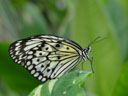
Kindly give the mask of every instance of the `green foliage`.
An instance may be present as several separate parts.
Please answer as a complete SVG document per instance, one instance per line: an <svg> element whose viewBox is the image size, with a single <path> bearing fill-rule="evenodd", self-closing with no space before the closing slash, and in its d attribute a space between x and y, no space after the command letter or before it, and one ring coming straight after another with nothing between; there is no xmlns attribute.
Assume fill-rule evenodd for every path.
<svg viewBox="0 0 128 96"><path fill-rule="evenodd" d="M127 92L128 86L128 73L127 75L128 71L128 62L126 62L126 63L122 69L120 76L117 82L112 96L128 96L128 90Z"/></svg>
<svg viewBox="0 0 128 96"><path fill-rule="evenodd" d="M11 4L8 0L0 0L0 41L3 41L7 39L10 40L14 40L14 38L17 39L18 38L18 34L17 31L19 31L20 24L18 18L18 17L14 9ZM6 6L8 7L5 7Z"/></svg>
<svg viewBox="0 0 128 96"><path fill-rule="evenodd" d="M122 9L120 4L117 2L115 1L117 0L110 0L106 6L108 14L112 22L113 26L113 28L114 26L116 31L115 34L116 32L118 39L117 37L120 46L121 56L122 56L124 61L127 61L128 59L128 53L127 55L128 51L127 48L128 50L128 45L125 43L128 42L128 37L127 39L128 34L127 30L128 32L128 19L126 15L124 14L126 14L123 9Z"/></svg>
<svg viewBox="0 0 128 96"><path fill-rule="evenodd" d="M86 44L86 47L92 40L99 36L102 38L106 38L105 39L98 43L92 46L93 55L94 59L94 65L95 75L91 78L92 80L91 82L89 79L87 87L88 91L92 91L93 89L93 92L98 94L101 96L111 96L112 92L118 78L120 71L122 67L122 62L119 50L117 41L115 37L115 28L110 21L110 20L107 15L106 12L105 8L96 0L92 2L91 0L85 0L81 1L78 1L77 4L75 16L72 29L74 30L72 32L74 40L80 43L80 45L84 45L84 49ZM89 68L85 66L85 69Z"/></svg>
<svg viewBox="0 0 128 96"><path fill-rule="evenodd" d="M1 52L0 57L1 57L0 60L0 78L2 82L3 80L3 82L7 88L8 89L10 89L14 91L14 92L18 92L20 94L26 94L28 93L35 87L39 84L42 82L40 82L33 77L22 67L13 62L10 57L8 53L9 44L7 43L0 43L0 54Z"/></svg>
<svg viewBox="0 0 128 96"><path fill-rule="evenodd" d="M30 3L26 4L23 8L22 13L22 24L21 37L23 38L28 37L34 35L44 34L49 33L48 25L46 21L42 15L41 17L41 14L38 8L34 4Z"/></svg>
<svg viewBox="0 0 128 96"><path fill-rule="evenodd" d="M28 0L11 0L11 2L16 9L19 9L25 5L25 2L26 4Z"/></svg>
<svg viewBox="0 0 128 96"><path fill-rule="evenodd" d="M87 76L91 74L90 72L78 71L74 71L72 72L71 72L62 76L62 77L58 79L52 80L49 81L44 84L40 85L29 94L29 96L85 96L85 93L83 89L84 83Z"/></svg>

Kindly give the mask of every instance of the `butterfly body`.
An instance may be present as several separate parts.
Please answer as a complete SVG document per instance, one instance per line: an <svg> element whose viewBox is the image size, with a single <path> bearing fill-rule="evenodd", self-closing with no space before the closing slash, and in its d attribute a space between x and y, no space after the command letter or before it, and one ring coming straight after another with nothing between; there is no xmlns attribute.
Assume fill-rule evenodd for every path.
<svg viewBox="0 0 128 96"><path fill-rule="evenodd" d="M18 64L20 64L30 72L34 77L43 82L44 82L51 79L57 78L61 76L65 73L68 72L76 66L80 61L84 61L89 58L88 56L88 52L90 52L90 46L89 46L85 49L83 49L76 43L70 40L65 39L61 37L54 36L48 35L38 35L40 36L35 36L20 40L17 41L11 44L9 50L10 55L14 62L15 62Z"/></svg>

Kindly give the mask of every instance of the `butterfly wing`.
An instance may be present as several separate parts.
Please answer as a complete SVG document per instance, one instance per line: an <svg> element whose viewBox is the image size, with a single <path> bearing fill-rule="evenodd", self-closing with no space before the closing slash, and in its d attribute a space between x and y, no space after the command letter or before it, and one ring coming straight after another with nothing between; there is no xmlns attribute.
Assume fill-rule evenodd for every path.
<svg viewBox="0 0 128 96"><path fill-rule="evenodd" d="M81 52L82 48L79 45L72 41L59 37L52 36L40 35L41 36L36 36L25 39L20 40L15 42L10 45L9 52L11 57L16 63L20 64L26 68L34 77L43 82L48 81L46 80L53 79L59 77L64 74L64 73L69 71L77 65L81 60Z"/></svg>

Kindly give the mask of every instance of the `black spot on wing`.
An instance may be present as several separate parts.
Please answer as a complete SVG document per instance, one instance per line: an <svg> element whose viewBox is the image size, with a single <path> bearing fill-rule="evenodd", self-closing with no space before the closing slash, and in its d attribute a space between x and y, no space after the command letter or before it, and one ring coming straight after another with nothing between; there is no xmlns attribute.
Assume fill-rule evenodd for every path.
<svg viewBox="0 0 128 96"><path fill-rule="evenodd" d="M42 41L41 47L45 47L46 41Z"/></svg>
<svg viewBox="0 0 128 96"><path fill-rule="evenodd" d="M56 47L60 47L60 44L56 44Z"/></svg>

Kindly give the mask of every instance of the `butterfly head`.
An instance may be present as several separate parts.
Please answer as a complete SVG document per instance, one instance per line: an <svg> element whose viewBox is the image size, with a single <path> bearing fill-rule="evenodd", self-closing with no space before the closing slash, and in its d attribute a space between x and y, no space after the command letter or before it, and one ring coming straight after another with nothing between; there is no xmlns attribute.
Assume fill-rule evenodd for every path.
<svg viewBox="0 0 128 96"><path fill-rule="evenodd" d="M82 58L83 56L82 60L85 61L86 61L87 58L90 62L91 66L92 73L93 72L94 74L93 65L92 67L93 58L91 57L89 57L88 53L91 52L91 47L90 46L86 47L83 51L83 55Z"/></svg>
<svg viewBox="0 0 128 96"><path fill-rule="evenodd" d="M89 46L85 48L84 51L84 52L88 54L90 51L91 53L91 47Z"/></svg>
<svg viewBox="0 0 128 96"><path fill-rule="evenodd" d="M89 58L88 53L91 52L91 47L89 46L84 49L83 50L83 61L84 61Z"/></svg>
<svg viewBox="0 0 128 96"><path fill-rule="evenodd" d="M93 65L92 67L93 58L88 56L88 53L91 52L91 47L90 46L95 43L99 41L100 39L101 41L100 37L98 37L92 41L88 46L88 48L87 46L84 50L83 48L82 54L83 52L82 58L84 62L87 58L90 62L92 71L94 74Z"/></svg>

